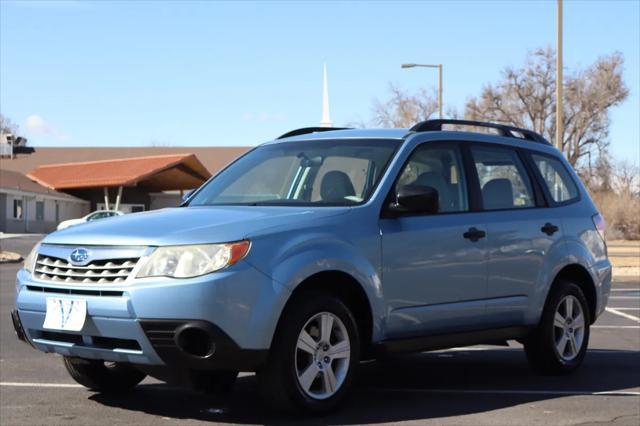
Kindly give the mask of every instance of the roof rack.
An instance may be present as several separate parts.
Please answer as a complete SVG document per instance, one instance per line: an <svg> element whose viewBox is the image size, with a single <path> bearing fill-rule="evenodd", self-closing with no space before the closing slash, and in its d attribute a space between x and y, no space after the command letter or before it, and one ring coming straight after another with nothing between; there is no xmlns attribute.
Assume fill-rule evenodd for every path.
<svg viewBox="0 0 640 426"><path fill-rule="evenodd" d="M301 128L290 131L276 138L276 140L295 136L313 133L329 131L340 130L347 130L352 128L344 127L304 127L306 128Z"/></svg>
<svg viewBox="0 0 640 426"><path fill-rule="evenodd" d="M469 120L441 119L433 119L420 122L414 125L410 130L415 132L434 131L441 131L444 124L455 125L461 125L483 127L496 129L501 136L519 139L523 139L534 142L551 145L544 137L537 133L532 131L516 127L501 124L477 121ZM520 137L516 134L514 132L523 135Z"/></svg>

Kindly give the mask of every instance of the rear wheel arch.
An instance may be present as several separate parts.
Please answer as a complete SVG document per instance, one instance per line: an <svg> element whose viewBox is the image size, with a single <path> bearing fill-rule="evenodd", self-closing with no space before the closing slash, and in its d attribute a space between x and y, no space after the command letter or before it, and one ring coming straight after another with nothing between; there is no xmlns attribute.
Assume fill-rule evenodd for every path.
<svg viewBox="0 0 640 426"><path fill-rule="evenodd" d="M579 264L570 264L565 266L557 273L547 294L547 300L555 285L564 280L572 282L579 286L587 300L589 306L589 310L591 323L595 321L596 317L597 303L597 294L594 281L587 269L583 266Z"/></svg>
<svg viewBox="0 0 640 426"><path fill-rule="evenodd" d="M306 294L312 292L321 292L333 295L340 299L349 309L352 313L357 323L362 345L361 354L365 356L368 354L372 343L373 331L373 312L371 304L367 295L361 283L351 275L345 272L337 270L330 270L316 273L303 280L293 291L286 302L279 319L276 329L276 336L282 324L282 320L288 309L295 305L295 301Z"/></svg>

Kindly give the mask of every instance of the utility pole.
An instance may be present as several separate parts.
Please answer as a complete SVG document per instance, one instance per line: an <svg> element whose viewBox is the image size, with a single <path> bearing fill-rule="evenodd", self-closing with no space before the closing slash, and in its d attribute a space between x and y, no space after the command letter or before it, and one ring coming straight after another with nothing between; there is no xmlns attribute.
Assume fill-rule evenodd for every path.
<svg viewBox="0 0 640 426"><path fill-rule="evenodd" d="M442 81L443 75L442 77L443 72L442 68L442 64L438 64L439 78L439 87L438 96L439 114L439 118L442 119L443 117L443 101L442 96L443 86Z"/></svg>
<svg viewBox="0 0 640 426"><path fill-rule="evenodd" d="M557 33L556 84L556 146L558 150L563 151L564 118L563 109L563 7L562 0L557 0Z"/></svg>

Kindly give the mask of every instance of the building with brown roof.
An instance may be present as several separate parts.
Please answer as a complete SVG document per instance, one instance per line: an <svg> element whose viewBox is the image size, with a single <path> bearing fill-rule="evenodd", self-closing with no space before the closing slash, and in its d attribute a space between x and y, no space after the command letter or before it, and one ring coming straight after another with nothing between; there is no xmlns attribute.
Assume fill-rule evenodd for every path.
<svg viewBox="0 0 640 426"><path fill-rule="evenodd" d="M77 197L50 189L32 181L21 173L0 169L0 232L13 233L24 233L28 232L45 233L54 230L60 221L83 216L89 212L90 203Z"/></svg>
<svg viewBox="0 0 640 426"><path fill-rule="evenodd" d="M16 172L22 175L23 179L48 191L82 201L89 210L108 209L118 209L125 212L132 212L179 205L182 191L198 187L212 175L247 151L247 147L57 147L53 148L37 148L30 154L18 154L11 158L1 158L0 169L4 172ZM4 223L11 220L14 208L7 204L4 218L0 215L0 227L5 232L24 232L13 230L16 226L9 226ZM70 216L65 215L54 215L55 222L83 215ZM40 232L31 225L30 232ZM5 187L4 182L0 182L0 187Z"/></svg>
<svg viewBox="0 0 640 426"><path fill-rule="evenodd" d="M214 174L225 166L250 149L249 147L36 147L34 152L30 154L16 154L14 159L4 158L0 159L0 169L15 171L25 174L39 166L53 164L83 162L101 160L107 160L162 155L170 155L186 153L194 154L209 172Z"/></svg>

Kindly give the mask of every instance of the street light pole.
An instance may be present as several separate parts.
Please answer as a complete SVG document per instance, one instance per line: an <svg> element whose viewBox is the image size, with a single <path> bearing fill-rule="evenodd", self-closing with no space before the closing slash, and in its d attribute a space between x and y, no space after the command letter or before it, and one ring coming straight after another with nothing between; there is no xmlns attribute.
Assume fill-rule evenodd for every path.
<svg viewBox="0 0 640 426"><path fill-rule="evenodd" d="M562 0L557 0L557 33L556 84L556 146L558 150L563 151L564 118L563 113L563 27L563 9Z"/></svg>
<svg viewBox="0 0 640 426"><path fill-rule="evenodd" d="M401 64L401 68L411 68L418 67L433 68L437 68L439 73L438 96L438 102L439 118L442 119L443 117L443 72L442 68L443 68L442 64L420 64L409 63L405 64Z"/></svg>

